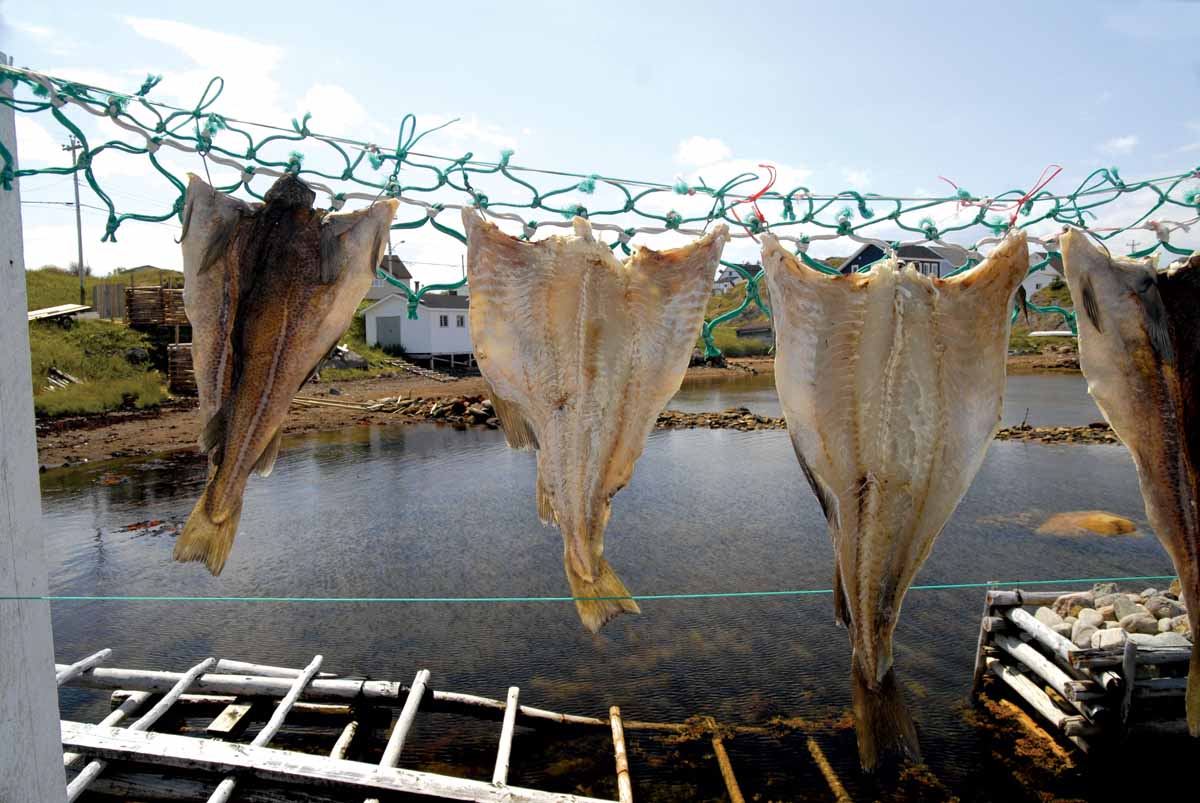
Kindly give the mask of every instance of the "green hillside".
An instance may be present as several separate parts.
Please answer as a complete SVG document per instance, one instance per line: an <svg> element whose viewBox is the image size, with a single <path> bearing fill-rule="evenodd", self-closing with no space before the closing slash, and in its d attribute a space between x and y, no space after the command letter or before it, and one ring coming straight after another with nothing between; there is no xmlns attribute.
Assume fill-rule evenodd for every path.
<svg viewBox="0 0 1200 803"><path fill-rule="evenodd" d="M66 304L79 303L79 286L77 274L56 266L45 266L39 269L26 271L27 309L31 310ZM110 281L107 277L98 277L85 276L85 304L91 304L92 286Z"/></svg>

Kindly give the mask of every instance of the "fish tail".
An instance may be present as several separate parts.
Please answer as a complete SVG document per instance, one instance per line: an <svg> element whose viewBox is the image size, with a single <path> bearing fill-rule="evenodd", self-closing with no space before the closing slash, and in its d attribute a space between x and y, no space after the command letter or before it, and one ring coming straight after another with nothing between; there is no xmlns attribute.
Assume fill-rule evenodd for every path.
<svg viewBox="0 0 1200 803"><path fill-rule="evenodd" d="M635 600L629 599L630 593L606 560L601 559L594 580L589 580L579 575L568 558L565 562L572 594L576 599L577 611L585 627L594 634L605 624L623 613L640 613L640 609Z"/></svg>
<svg viewBox="0 0 1200 803"><path fill-rule="evenodd" d="M1194 738L1200 738L1200 647L1196 646L1196 642L1200 639L1200 627L1193 627L1193 645L1190 660L1186 694L1186 716L1189 734ZM1200 613L1189 613L1190 616L1200 620Z"/></svg>
<svg viewBox="0 0 1200 803"><path fill-rule="evenodd" d="M207 488L196 504L175 544L173 557L178 562L202 561L213 575L220 574L231 550L241 514L242 507L241 498L222 521L214 521L207 505L209 494Z"/></svg>
<svg viewBox="0 0 1200 803"><path fill-rule="evenodd" d="M920 751L915 727L895 679L894 669L889 669L874 689L869 678L855 659L852 663L852 695L860 762L865 772L873 772L883 756L890 753L899 753L916 762L920 761Z"/></svg>

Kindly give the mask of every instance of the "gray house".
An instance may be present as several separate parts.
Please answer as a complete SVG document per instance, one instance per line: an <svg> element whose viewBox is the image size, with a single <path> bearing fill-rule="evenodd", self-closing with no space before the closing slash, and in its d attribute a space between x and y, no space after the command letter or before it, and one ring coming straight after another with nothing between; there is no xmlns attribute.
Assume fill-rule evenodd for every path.
<svg viewBox="0 0 1200 803"><path fill-rule="evenodd" d="M925 275L940 278L962 265L961 254L939 246L923 245L902 245L896 252L902 262L908 263ZM883 258L885 254L879 246L872 244L864 244L839 266L839 270L844 274L855 272ZM961 261L955 265L951 260L952 254Z"/></svg>
<svg viewBox="0 0 1200 803"><path fill-rule="evenodd" d="M389 254L384 256L379 267L383 270L402 282L405 286L414 291L420 288L419 282L414 282L411 274L400 258ZM363 298L374 301L382 299L394 293L401 292L385 279L377 276Z"/></svg>

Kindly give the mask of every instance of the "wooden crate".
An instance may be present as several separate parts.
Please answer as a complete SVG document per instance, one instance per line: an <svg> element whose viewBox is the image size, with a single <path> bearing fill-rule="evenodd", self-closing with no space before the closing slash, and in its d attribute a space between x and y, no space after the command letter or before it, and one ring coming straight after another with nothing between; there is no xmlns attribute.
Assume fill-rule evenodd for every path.
<svg viewBox="0 0 1200 803"><path fill-rule="evenodd" d="M168 388L171 393L179 395L197 395L197 389L192 357L192 343L183 343L181 344L171 344L167 346L168 360Z"/></svg>

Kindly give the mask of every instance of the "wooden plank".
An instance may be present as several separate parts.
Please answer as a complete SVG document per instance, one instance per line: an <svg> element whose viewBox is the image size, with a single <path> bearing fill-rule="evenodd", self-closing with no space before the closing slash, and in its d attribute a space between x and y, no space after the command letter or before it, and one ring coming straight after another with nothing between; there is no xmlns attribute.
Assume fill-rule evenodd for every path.
<svg viewBox="0 0 1200 803"><path fill-rule="evenodd" d="M233 674L294 679L304 673L305 668L291 668L259 664L227 659L220 659L214 669L214 673L223 674ZM331 678L336 677L336 673L324 672L318 672L316 678Z"/></svg>
<svg viewBox="0 0 1200 803"><path fill-rule="evenodd" d="M422 669L417 672L402 709L394 725L379 764L380 768L395 768L398 764L406 737L415 719L430 676L429 670ZM365 803L380 803L376 798L368 798Z"/></svg>
<svg viewBox="0 0 1200 803"><path fill-rule="evenodd" d="M0 600L0 760L0 800L46 803L64 800L61 749L54 724L58 717L58 701L52 676L46 671L54 659L49 602L39 599L48 593L35 433L21 212L20 179L13 179L11 190L0 189L0 422L0 596L22 598ZM0 138L10 153L13 170L20 170L13 108L0 104ZM0 94L10 99L14 82L0 82ZM0 63L10 66L10 59L0 52Z"/></svg>
<svg viewBox="0 0 1200 803"><path fill-rule="evenodd" d="M611 706L609 712L610 723L613 741L619 803L632 803L633 799L632 786L627 752L624 735L624 730L619 707Z"/></svg>
<svg viewBox="0 0 1200 803"><path fill-rule="evenodd" d="M216 663L216 658L210 657L190 668L188 672L183 674L173 687L169 690L158 703L131 725L128 729L135 732L142 732L148 730L161 718L192 683ZM77 799L94 779L102 773L106 765L105 760L93 760L67 785L67 801L71 803Z"/></svg>
<svg viewBox="0 0 1200 803"><path fill-rule="evenodd" d="M266 724L251 742L251 746L267 746L281 728L284 721L306 686L313 680L323 661L323 656L317 654L294 681L288 692L279 704ZM237 787L237 777L227 775L208 798L208 803L228 803Z"/></svg>
<svg viewBox="0 0 1200 803"><path fill-rule="evenodd" d="M243 745L162 733L137 732L63 720L61 727L62 742L72 749L97 755L105 759L132 761L192 770L243 773L261 780L320 786L334 786L346 791L393 792L489 803L614 803L600 799L507 786L495 787L490 783L312 755L258 746Z"/></svg>
<svg viewBox="0 0 1200 803"><path fill-rule="evenodd" d="M359 728L359 724L357 720L353 720L346 725L343 729L330 753L330 757L334 759L345 759L347 754Z"/></svg>
<svg viewBox="0 0 1200 803"><path fill-rule="evenodd" d="M1010 636L1001 634L996 637L995 642L1000 648L1028 667L1051 686L1056 692L1080 709L1081 713L1088 713L1082 709L1082 699L1093 699L1102 695L1096 684L1084 681L1074 681L1060 668L1030 645ZM1090 683L1082 693L1078 690L1081 683Z"/></svg>
<svg viewBox="0 0 1200 803"><path fill-rule="evenodd" d="M181 673L144 670L114 669L99 667L78 677L72 684L84 687L115 690L120 689L166 693L182 677ZM387 681L316 679L304 691L302 699L319 701L364 699L384 703L398 700L404 690L402 684ZM198 678L192 688L195 692L250 697L280 697L286 694L291 685L290 679L255 676L208 673Z"/></svg>
<svg viewBox="0 0 1200 803"><path fill-rule="evenodd" d="M1136 684L1138 649L1137 645L1131 640L1127 638L1123 646L1123 656L1121 672L1125 686L1120 711L1120 719L1122 734L1126 732L1132 706L1134 689Z"/></svg>
<svg viewBox="0 0 1200 803"><path fill-rule="evenodd" d="M353 714L353 706L340 704L297 702L293 707L293 715L300 714L311 716L347 717ZM222 709L230 705L238 703L239 698L232 695L206 695L182 694L175 705L196 708L214 707ZM119 704L133 695L147 694L142 692L132 692L128 690L115 690L111 698L114 704Z"/></svg>
<svg viewBox="0 0 1200 803"><path fill-rule="evenodd" d="M112 767L102 776L91 783L88 788L89 798L98 797L110 798L123 803L131 800L149 803L193 803L204 800L212 786L212 782L204 779L181 776L175 773L149 771L143 768ZM341 803L332 793L322 794L295 786L271 787L255 784L239 792L238 803Z"/></svg>
<svg viewBox="0 0 1200 803"><path fill-rule="evenodd" d="M837 803L852 803L852 800L821 748L814 738L810 737L807 740L807 746L810 753L831 790Z"/></svg>
<svg viewBox="0 0 1200 803"><path fill-rule="evenodd" d="M253 707L251 704L239 703L232 703L227 705L215 719L206 726L206 732L229 738L241 733L249 724L248 716Z"/></svg>
<svg viewBox="0 0 1200 803"><path fill-rule="evenodd" d="M104 662L112 653L111 649L105 648L61 670L56 671L56 684L60 686Z"/></svg>
<svg viewBox="0 0 1200 803"><path fill-rule="evenodd" d="M1073 666L1090 669L1109 669L1122 667L1125 653L1123 647L1091 649L1081 649L1071 655L1071 662ZM1191 647L1151 647L1147 646L1138 648L1137 665L1187 664L1190 660Z"/></svg>
<svg viewBox="0 0 1200 803"><path fill-rule="evenodd" d="M508 689L506 707L492 780L493 784L502 785L507 783L507 778L518 705L519 688L514 686Z"/></svg>
<svg viewBox="0 0 1200 803"><path fill-rule="evenodd" d="M725 749L718 725L712 717L705 717L706 722L710 731L711 741L721 774L725 784L731 803L746 803L735 776L731 761Z"/></svg>
<svg viewBox="0 0 1200 803"><path fill-rule="evenodd" d="M1030 635L1054 655L1070 666L1070 655L1079 649L1069 640L1054 631L1021 608L1012 608L1003 610L1003 616L1017 627Z"/></svg>
<svg viewBox="0 0 1200 803"><path fill-rule="evenodd" d="M151 699L152 695L145 692L134 692L124 699L119 706L108 714L99 724L106 726L116 726L127 717L135 713L147 702ZM65 768L71 768L83 759L79 753L65 752L63 758Z"/></svg>
<svg viewBox="0 0 1200 803"><path fill-rule="evenodd" d="M986 668L986 648L990 631L984 624L992 615L991 592L986 592L985 597L985 603L982 615L980 628L977 638L977 643L970 696L972 700L976 700Z"/></svg>
<svg viewBox="0 0 1200 803"><path fill-rule="evenodd" d="M1087 723L1083 716L1072 716L1061 711L1038 685L998 659L988 659L988 670L1003 681L1040 715L1067 735L1091 735L1099 731Z"/></svg>

